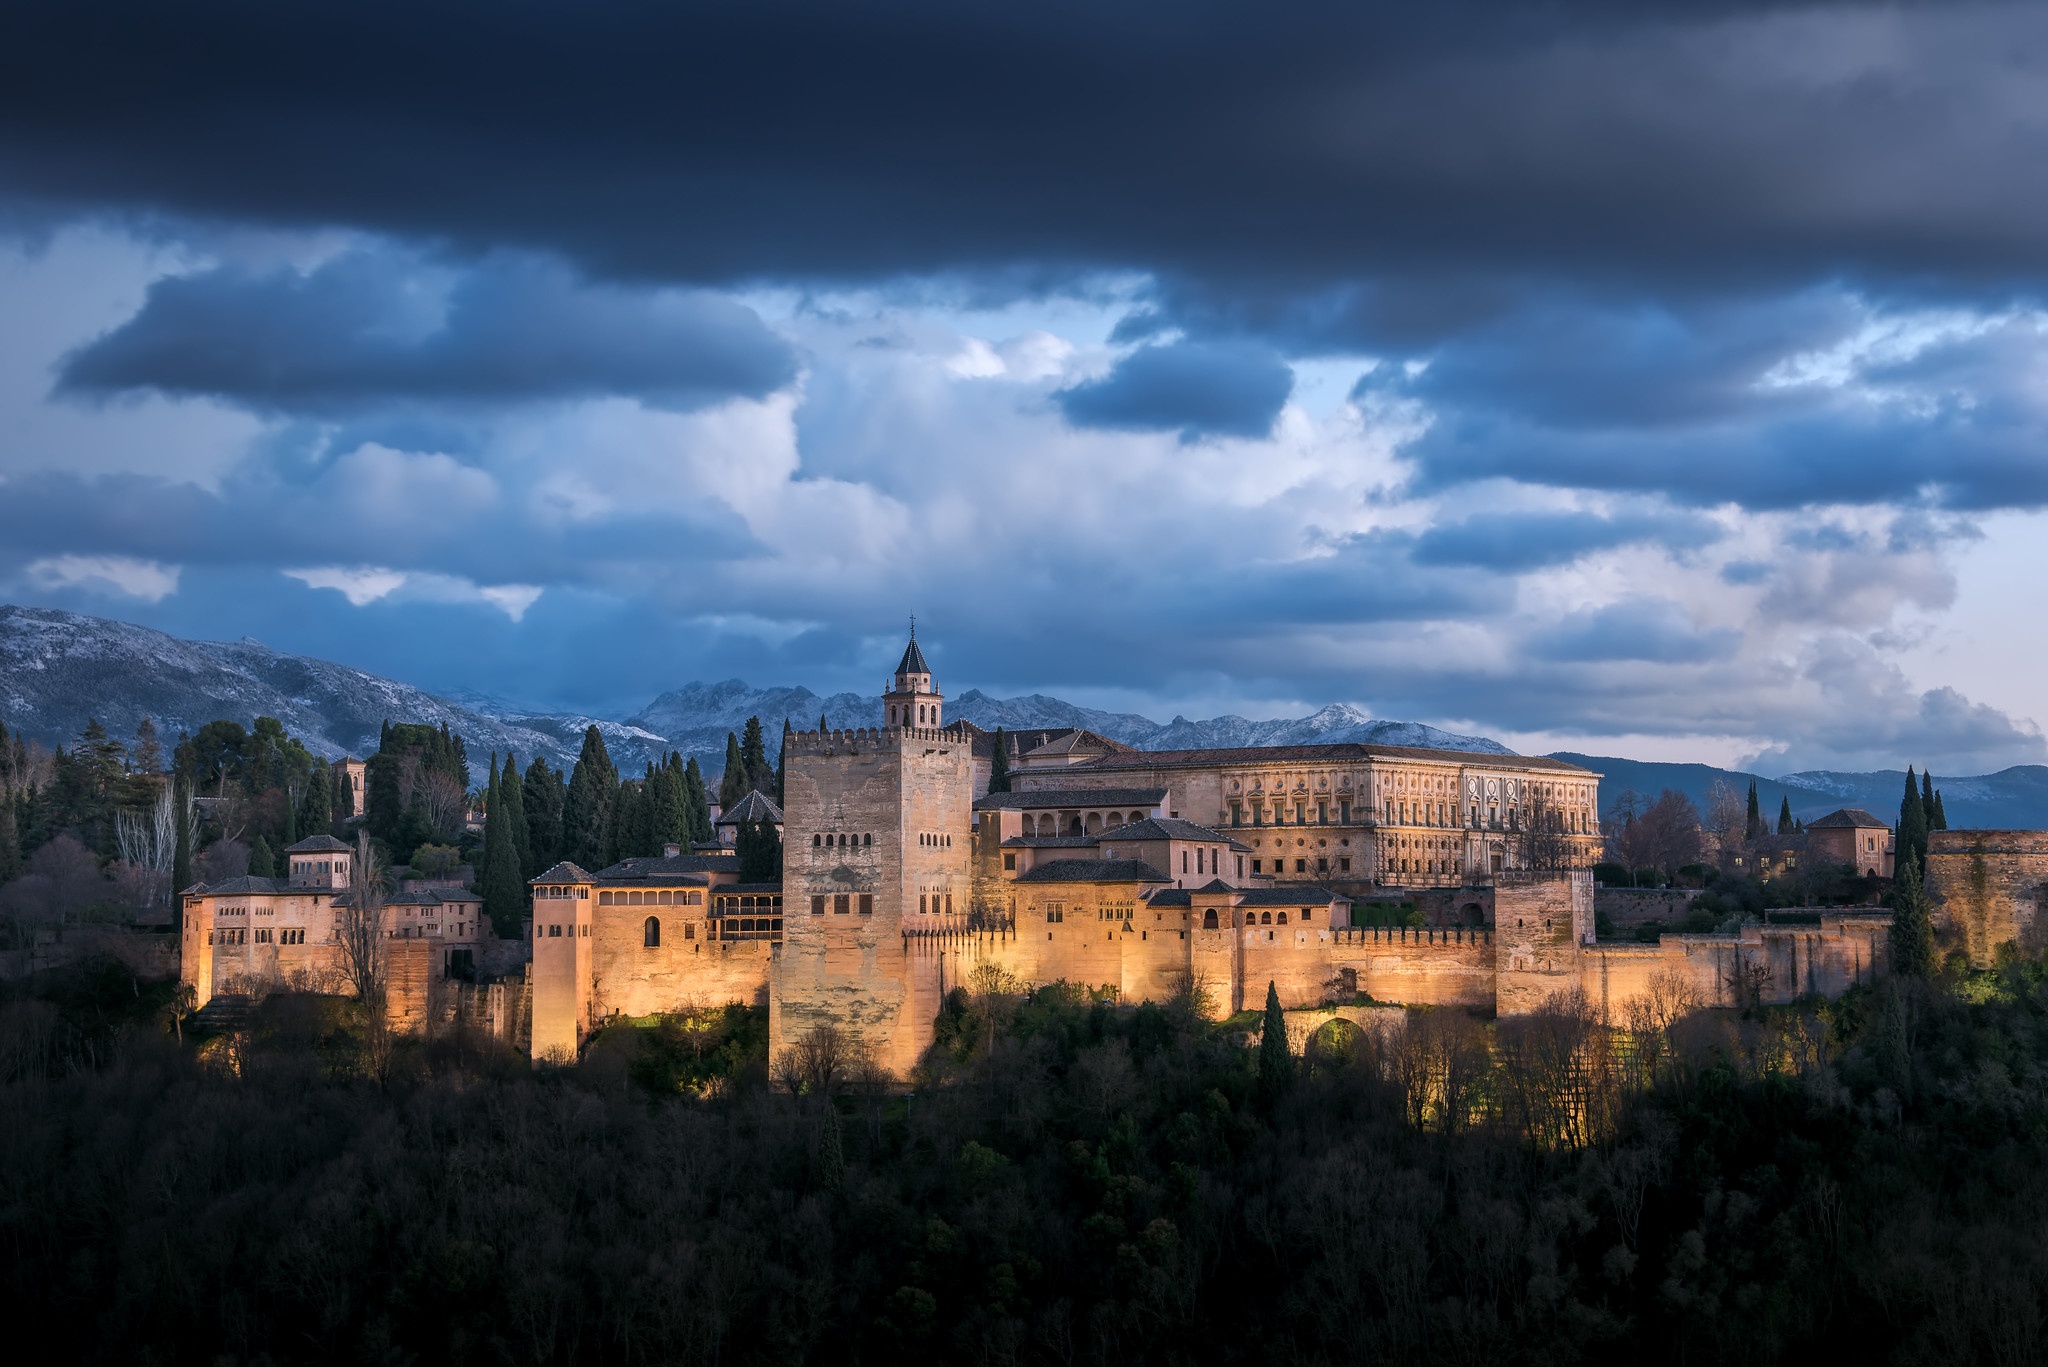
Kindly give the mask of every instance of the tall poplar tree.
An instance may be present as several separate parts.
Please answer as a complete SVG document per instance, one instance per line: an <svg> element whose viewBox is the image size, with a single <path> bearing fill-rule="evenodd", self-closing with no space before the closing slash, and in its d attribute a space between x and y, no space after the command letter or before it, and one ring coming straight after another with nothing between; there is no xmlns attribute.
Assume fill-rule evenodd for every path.
<svg viewBox="0 0 2048 1367"><path fill-rule="evenodd" d="M709 798L700 765L694 755L688 761L684 771L684 796L688 807L689 817L688 840L695 842L710 841L713 837L709 813Z"/></svg>
<svg viewBox="0 0 2048 1367"><path fill-rule="evenodd" d="M531 852L536 865L536 874L550 868L562 858L565 787L561 773L550 768L543 757L537 756L526 772L522 784L522 800L526 814Z"/></svg>
<svg viewBox="0 0 2048 1367"><path fill-rule="evenodd" d="M500 938L513 939L519 937L526 908L525 883L519 864L518 843L512 825L512 815L503 797L503 789L517 783L516 774L508 759L506 778L500 779L493 752L490 806L486 812L485 861L481 892L485 900L485 910Z"/></svg>
<svg viewBox="0 0 2048 1367"><path fill-rule="evenodd" d="M1902 975L1924 977L1931 971L1933 956L1931 920L1918 859L1903 853L1892 892L1894 915L1888 946L1892 971Z"/></svg>
<svg viewBox="0 0 2048 1367"><path fill-rule="evenodd" d="M740 802L748 792L746 766L737 735L729 731L724 766L719 791L719 805L722 811L729 810Z"/></svg>
<svg viewBox="0 0 2048 1367"><path fill-rule="evenodd" d="M593 724L587 728L579 758L570 779L563 807L563 837L564 857L593 872L606 866L611 842L611 819L619 788L618 777L598 728Z"/></svg>
<svg viewBox="0 0 2048 1367"><path fill-rule="evenodd" d="M994 734L989 786L989 793L1006 793L1012 791L1007 737L1002 727L998 726Z"/></svg>
<svg viewBox="0 0 2048 1367"><path fill-rule="evenodd" d="M530 828L526 817L523 787L514 752L509 751L492 800L505 806L507 827L515 853L522 891L526 879L536 876L542 870L535 866Z"/></svg>
<svg viewBox="0 0 2048 1367"><path fill-rule="evenodd" d="M1259 1089L1269 1102L1285 1091L1293 1079L1294 1063L1287 1040L1284 1015L1278 998L1276 985L1270 980L1264 1012L1258 1058Z"/></svg>
<svg viewBox="0 0 2048 1367"><path fill-rule="evenodd" d="M775 772L768 760L765 748L765 736L758 716L752 716L748 720L743 731L740 744L740 755L744 767L746 787L745 791L757 791L771 796L775 781Z"/></svg>
<svg viewBox="0 0 2048 1367"><path fill-rule="evenodd" d="M1908 766L1896 835L1896 862L1902 863L1910 851L1916 863L1923 859L1926 840L1927 820L1914 767Z"/></svg>
<svg viewBox="0 0 2048 1367"><path fill-rule="evenodd" d="M1764 826L1760 811L1758 792L1756 781L1752 778L1748 788L1745 839L1753 841L1764 833Z"/></svg>

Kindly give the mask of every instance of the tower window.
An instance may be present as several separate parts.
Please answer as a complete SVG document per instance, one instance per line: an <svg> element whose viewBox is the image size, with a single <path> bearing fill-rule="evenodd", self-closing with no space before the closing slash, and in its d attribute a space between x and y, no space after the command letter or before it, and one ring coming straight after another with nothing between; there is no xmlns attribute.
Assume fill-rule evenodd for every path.
<svg viewBox="0 0 2048 1367"><path fill-rule="evenodd" d="M659 919L650 915L645 919L643 930L643 946L649 948L655 948L660 946L661 940L661 928Z"/></svg>
<svg viewBox="0 0 2048 1367"><path fill-rule="evenodd" d="M811 900L811 915L820 916L824 915L826 898L822 895L812 895Z"/></svg>
<svg viewBox="0 0 2048 1367"><path fill-rule="evenodd" d="M849 914L850 908L850 894L834 894L834 900L833 911L835 915Z"/></svg>
<svg viewBox="0 0 2048 1367"><path fill-rule="evenodd" d="M858 898L858 911L860 915L867 916L873 914L873 896L869 894L861 894Z"/></svg>

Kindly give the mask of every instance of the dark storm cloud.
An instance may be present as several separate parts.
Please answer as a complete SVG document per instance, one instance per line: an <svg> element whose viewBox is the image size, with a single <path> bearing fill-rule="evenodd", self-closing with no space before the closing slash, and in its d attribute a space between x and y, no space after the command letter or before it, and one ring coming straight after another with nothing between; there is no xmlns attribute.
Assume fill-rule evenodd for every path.
<svg viewBox="0 0 2048 1367"><path fill-rule="evenodd" d="M1740 633L1732 630L1698 631L1677 605L1663 600L1631 599L1569 616L1548 629L1532 653L1543 659L1573 662L1635 661L1668 664L1696 664L1731 657L1740 645Z"/></svg>
<svg viewBox="0 0 2048 1367"><path fill-rule="evenodd" d="M74 392L153 391L218 396L246 406L286 411L334 411L399 401L498 401L622 394L662 407L689 408L737 395L757 397L790 382L796 370L792 352L751 310L724 298L698 293L633 291L580 284L556 265L497 257L472 268L442 270L395 253L356 251L304 273L284 269L259 276L228 269L159 280L136 316L67 359L60 387Z"/></svg>
<svg viewBox="0 0 2048 1367"><path fill-rule="evenodd" d="M0 16L0 174L19 194L279 223L353 224L411 237L556 249L598 271L665 279L858 278L1007 266L1138 269L1250 327L1424 336L1488 312L1493 291L1550 274L1661 288L1852 276L1982 282L2043 275L2048 181L2015 171L2048 151L2048 129L2005 112L2038 99L2048 13L2024 6L1478 5L1156 3L995 6L935 0L856 6L797 0L746 5L327 3L281 6L256 0L21 0Z"/></svg>
<svg viewBox="0 0 2048 1367"><path fill-rule="evenodd" d="M1461 522L1435 525L1417 538L1413 557L1419 564L1481 567L1505 573L1516 573L1573 562L1588 553L1651 541L1674 551L1696 549L1721 538L1719 527L1696 516L1650 513L1612 516L1570 512L1526 512L1476 515Z"/></svg>
<svg viewBox="0 0 2048 1367"><path fill-rule="evenodd" d="M1180 431L1185 440L1208 436L1263 437L1269 434L1293 387L1293 373L1274 349L1260 344L1180 342L1168 345L1142 347L1121 359L1108 375L1061 392L1057 398L1067 419L1076 425L1125 430Z"/></svg>

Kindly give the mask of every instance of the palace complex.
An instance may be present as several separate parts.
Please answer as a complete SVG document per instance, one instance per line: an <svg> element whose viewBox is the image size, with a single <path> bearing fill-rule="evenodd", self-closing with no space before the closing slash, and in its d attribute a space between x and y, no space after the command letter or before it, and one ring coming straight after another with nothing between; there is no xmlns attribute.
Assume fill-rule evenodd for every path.
<svg viewBox="0 0 2048 1367"><path fill-rule="evenodd" d="M1680 976L1704 1001L1785 1000L1807 991L1834 992L1873 973L1884 955L1883 918L1842 914L1728 935L1666 936L1659 944L1596 944L1590 867L1600 852L1598 773L1552 759L1350 743L1142 752L1086 731L1050 729L1009 737L1010 791L989 792L995 737L966 723L949 723L930 668L913 637L868 728L785 732L783 808L756 794L750 820L778 822L785 842L781 882L746 884L730 851L683 848L593 871L563 862L533 880L529 938L512 952L518 1010L501 981L493 1010L517 1016L536 1059L571 1057L602 1020L743 1001L767 1004L774 1052L821 1024L859 1038L891 1072L906 1074L930 1042L942 998L985 966L1021 983L1065 981L1143 1001L1197 990L1217 1014L1258 1006L1271 982L1288 1008L1368 1001L1520 1013L1571 990L1614 1012L1660 974ZM346 897L346 847L324 837L292 847L286 880L243 879L186 894L186 976L203 999L228 978L334 973L333 916ZM436 888L388 911L394 982L429 981L480 930L473 896Z"/></svg>

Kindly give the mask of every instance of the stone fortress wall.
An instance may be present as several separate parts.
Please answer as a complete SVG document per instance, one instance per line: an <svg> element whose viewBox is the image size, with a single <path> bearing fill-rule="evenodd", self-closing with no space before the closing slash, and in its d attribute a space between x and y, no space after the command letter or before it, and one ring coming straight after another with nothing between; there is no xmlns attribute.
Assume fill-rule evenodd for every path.
<svg viewBox="0 0 2048 1367"><path fill-rule="evenodd" d="M1952 940L1966 953L1973 968L1991 968L2001 946L2013 944L2032 949L2048 928L2040 919L2041 905L2048 892L2048 831L2006 830L1949 830L1930 833L1926 874L1934 922L1943 939Z"/></svg>

